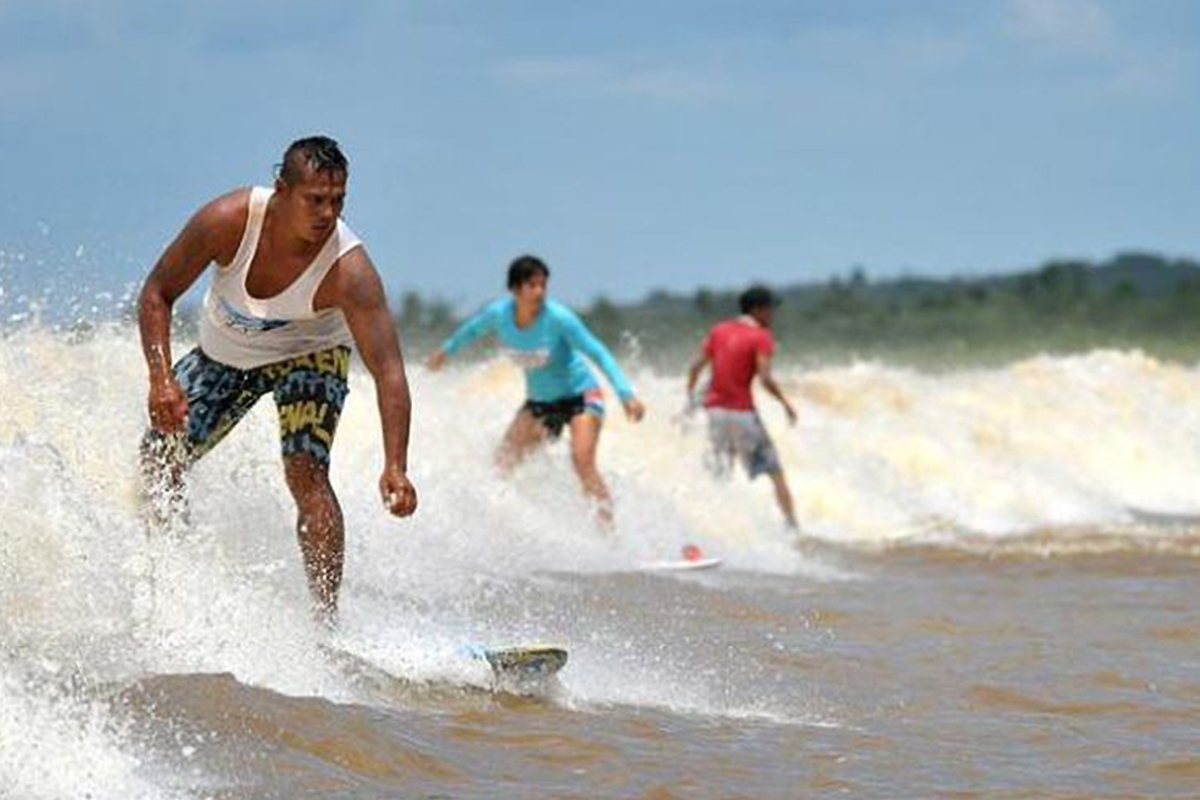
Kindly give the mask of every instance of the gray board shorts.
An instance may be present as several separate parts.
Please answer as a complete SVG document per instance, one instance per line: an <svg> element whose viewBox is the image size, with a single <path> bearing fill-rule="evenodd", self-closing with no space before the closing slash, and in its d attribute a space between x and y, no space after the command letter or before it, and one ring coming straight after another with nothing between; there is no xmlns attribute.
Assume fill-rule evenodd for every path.
<svg viewBox="0 0 1200 800"><path fill-rule="evenodd" d="M741 461L750 478L782 471L776 449L755 410L739 410L711 407L706 409L711 450L709 467L718 474L728 474L734 461Z"/></svg>

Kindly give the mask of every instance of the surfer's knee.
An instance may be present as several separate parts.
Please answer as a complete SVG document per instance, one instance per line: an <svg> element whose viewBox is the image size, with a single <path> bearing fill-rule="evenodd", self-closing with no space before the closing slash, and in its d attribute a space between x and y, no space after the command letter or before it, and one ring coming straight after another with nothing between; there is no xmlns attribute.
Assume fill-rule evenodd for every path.
<svg viewBox="0 0 1200 800"><path fill-rule="evenodd" d="M297 454L284 458L284 467L286 482L294 498L298 502L317 496L332 495L332 488L328 476L328 466L312 456L305 454Z"/></svg>

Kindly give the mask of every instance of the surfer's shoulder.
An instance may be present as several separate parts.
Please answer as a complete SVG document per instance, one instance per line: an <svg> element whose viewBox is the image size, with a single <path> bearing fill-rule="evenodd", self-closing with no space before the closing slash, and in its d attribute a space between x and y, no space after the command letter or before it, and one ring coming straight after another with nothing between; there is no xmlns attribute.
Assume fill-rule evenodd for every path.
<svg viewBox="0 0 1200 800"><path fill-rule="evenodd" d="M188 227L208 241L216 252L232 256L232 252L236 250L240 241L248 219L251 189L247 187L240 187L215 198L199 208L188 223Z"/></svg>
<svg viewBox="0 0 1200 800"><path fill-rule="evenodd" d="M559 301L547 298L545 302L545 310L550 318L559 325L571 326L579 323L580 319L574 311Z"/></svg>
<svg viewBox="0 0 1200 800"><path fill-rule="evenodd" d="M200 207L193 218L200 220L209 225L233 225L239 229L245 224L249 209L251 191L250 187L240 187L219 196Z"/></svg>
<svg viewBox="0 0 1200 800"><path fill-rule="evenodd" d="M486 304L478 314L483 318L485 318L494 323L499 323L507 318L511 319L515 302L511 296L502 296Z"/></svg>

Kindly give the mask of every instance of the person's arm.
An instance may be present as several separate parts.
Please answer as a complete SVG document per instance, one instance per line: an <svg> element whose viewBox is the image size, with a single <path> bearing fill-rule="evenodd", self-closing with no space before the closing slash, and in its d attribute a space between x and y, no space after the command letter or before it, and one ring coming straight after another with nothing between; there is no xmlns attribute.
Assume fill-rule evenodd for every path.
<svg viewBox="0 0 1200 800"><path fill-rule="evenodd" d="M240 228L231 232L240 207L244 216L247 191L241 190L221 197L200 209L189 221L160 257L144 283L138 302L138 323L142 346L149 373L148 409L152 428L162 432L175 432L186 425L188 409L186 397L173 375L170 339L170 326L173 305L195 282L209 263L228 253L231 239L240 237Z"/></svg>
<svg viewBox="0 0 1200 800"><path fill-rule="evenodd" d="M335 295L365 364L374 380L383 436L384 466L379 483L381 496L387 508L396 516L408 516L417 509L417 493L406 474L411 412L411 400L398 335L387 306L385 293L379 275L363 247L356 247L341 257L335 269Z"/></svg>
<svg viewBox="0 0 1200 800"><path fill-rule="evenodd" d="M427 360L426 366L435 371L443 367L449 357L486 334L494 331L496 327L498 305L494 302L487 305L474 315L462 323Z"/></svg>
<svg viewBox="0 0 1200 800"><path fill-rule="evenodd" d="M711 359L707 341L706 341L690 364L687 375L686 388L687 408L692 409L694 405L694 395L695 389L700 373L709 363Z"/></svg>
<svg viewBox="0 0 1200 800"><path fill-rule="evenodd" d="M765 350L761 350L756 353L756 372L764 388L782 404L786 413L789 423L794 424L797 418L796 412L774 379L771 369L771 353Z"/></svg>
<svg viewBox="0 0 1200 800"><path fill-rule="evenodd" d="M628 417L638 422L646 412L644 406L636 396L632 387L609 350L592 333L575 313L565 308L561 308L560 318L563 330L568 342L600 367L609 383L620 399Z"/></svg>

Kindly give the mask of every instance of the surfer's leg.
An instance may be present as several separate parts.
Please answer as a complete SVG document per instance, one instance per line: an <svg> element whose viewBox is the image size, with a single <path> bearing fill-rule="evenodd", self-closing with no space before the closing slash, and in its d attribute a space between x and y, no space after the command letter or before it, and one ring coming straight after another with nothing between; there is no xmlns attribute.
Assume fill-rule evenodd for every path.
<svg viewBox="0 0 1200 800"><path fill-rule="evenodd" d="M733 464L738 457L737 439L739 427L730 419L727 410L719 408L710 408L705 410L707 418L708 448L704 457L704 465L715 478L728 478L731 472Z"/></svg>
<svg viewBox="0 0 1200 800"><path fill-rule="evenodd" d="M575 415L570 421L572 463L579 478L584 492L595 503L597 519L605 528L613 524L613 512L611 496L607 486L596 465L596 456L602 423L601 417L590 411Z"/></svg>
<svg viewBox="0 0 1200 800"><path fill-rule="evenodd" d="M795 515L792 497L782 469L769 473L773 485L777 503L785 518L787 526L793 530L799 530Z"/></svg>
<svg viewBox="0 0 1200 800"><path fill-rule="evenodd" d="M297 532L309 588L313 598L315 614L321 622L332 626L336 621L338 594L342 576L344 553L344 521L340 506L328 478L328 466L309 454L296 454L285 457L285 471L287 483L297 507Z"/></svg>
<svg viewBox="0 0 1200 800"><path fill-rule="evenodd" d="M517 466L545 441L547 433L545 426L524 406L517 414L506 431L495 456L496 467L504 475L511 473Z"/></svg>
<svg viewBox="0 0 1200 800"><path fill-rule="evenodd" d="M757 414L752 412L742 418L742 454L749 475L752 479L762 474L768 475L773 484L775 498L789 528L793 530L798 530L792 498L776 448Z"/></svg>
<svg viewBox="0 0 1200 800"><path fill-rule="evenodd" d="M308 583L318 619L330 626L336 622L338 594L342 576L344 545L344 523L341 509L328 477L331 450L342 408L348 393L349 348L335 348L294 358L268 367L276 382L273 393L278 412L286 480L297 507L297 531Z"/></svg>

